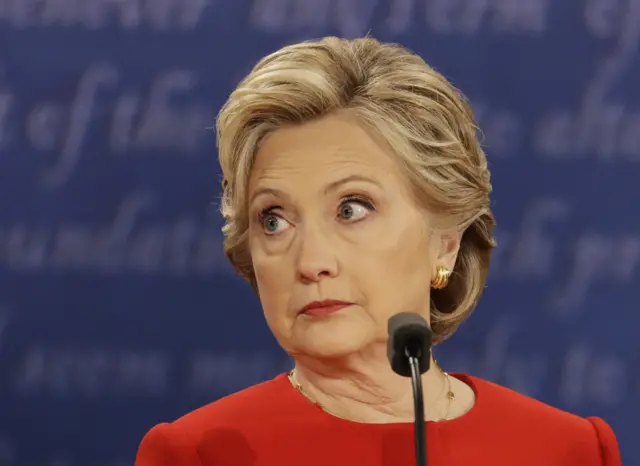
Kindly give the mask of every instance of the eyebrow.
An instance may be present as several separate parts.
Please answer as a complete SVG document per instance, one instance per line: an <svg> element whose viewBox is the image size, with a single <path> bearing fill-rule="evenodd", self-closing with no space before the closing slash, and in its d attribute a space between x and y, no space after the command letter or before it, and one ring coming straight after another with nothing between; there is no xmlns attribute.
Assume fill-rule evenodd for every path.
<svg viewBox="0 0 640 466"><path fill-rule="evenodd" d="M355 174L346 177L335 181L328 184L324 191L325 194L336 190L341 186L350 182L358 181L372 184L382 188L382 185L377 181L364 175L359 174Z"/></svg>
<svg viewBox="0 0 640 466"><path fill-rule="evenodd" d="M343 185L352 182L363 182L372 184L382 189L382 184L375 180L364 175L358 174L351 175L332 182L325 187L324 192L326 194L336 190ZM290 196L285 192L275 188L263 187L256 190L251 197L249 204L252 204L257 197L264 195L271 195L275 197L280 197L289 200Z"/></svg>

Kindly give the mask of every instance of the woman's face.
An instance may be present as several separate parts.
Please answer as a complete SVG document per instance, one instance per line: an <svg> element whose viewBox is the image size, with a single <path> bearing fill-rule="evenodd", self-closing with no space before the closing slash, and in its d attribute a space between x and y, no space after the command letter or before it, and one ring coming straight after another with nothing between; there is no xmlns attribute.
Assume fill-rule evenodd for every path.
<svg viewBox="0 0 640 466"><path fill-rule="evenodd" d="M278 130L266 139L257 154L249 185L249 242L259 294L268 324L279 342L288 353L322 357L342 357L386 341L388 318L402 311L417 312L428 318L430 306L430 281L438 264L453 267L458 244L452 239L430 232L432 216L417 204L408 181L399 164L377 144L357 123L344 117L332 116L311 123ZM353 303L334 312L320 315L301 311L310 302L336 300Z"/></svg>

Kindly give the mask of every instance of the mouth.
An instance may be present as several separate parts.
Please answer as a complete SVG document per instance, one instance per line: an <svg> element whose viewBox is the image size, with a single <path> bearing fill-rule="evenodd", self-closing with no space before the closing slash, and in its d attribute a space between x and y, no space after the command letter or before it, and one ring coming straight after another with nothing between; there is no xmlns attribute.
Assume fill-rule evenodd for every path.
<svg viewBox="0 0 640 466"><path fill-rule="evenodd" d="M353 303L344 301L334 300L325 300L323 301L315 301L308 304L301 309L299 314L314 317L321 317L333 314L349 306L353 305Z"/></svg>

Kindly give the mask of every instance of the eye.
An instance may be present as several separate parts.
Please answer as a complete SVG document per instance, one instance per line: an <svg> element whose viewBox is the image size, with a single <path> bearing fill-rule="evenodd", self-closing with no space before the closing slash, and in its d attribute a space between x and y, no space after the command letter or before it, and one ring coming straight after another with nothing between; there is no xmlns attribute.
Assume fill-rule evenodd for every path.
<svg viewBox="0 0 640 466"><path fill-rule="evenodd" d="M338 211L338 217L342 220L355 222L366 218L371 211L375 210L372 203L366 199L359 197L348 197L341 202Z"/></svg>
<svg viewBox="0 0 640 466"><path fill-rule="evenodd" d="M286 230L286 228L290 226L290 223L285 220L279 215L275 211L279 207L270 207L261 211L259 215L259 220L262 227L266 235L274 235Z"/></svg>

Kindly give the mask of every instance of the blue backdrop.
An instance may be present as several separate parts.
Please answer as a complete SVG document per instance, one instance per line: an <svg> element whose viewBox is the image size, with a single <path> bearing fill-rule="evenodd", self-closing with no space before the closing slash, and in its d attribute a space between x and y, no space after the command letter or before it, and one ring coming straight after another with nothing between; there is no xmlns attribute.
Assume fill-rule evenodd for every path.
<svg viewBox="0 0 640 466"><path fill-rule="evenodd" d="M604 416L618 432L626 465L640 465L637 420L640 413L640 77L640 1L462 0L133 0L114 2L99 0L0 0L0 465L131 466L139 439L152 425L288 369L290 363L270 335L251 289L238 279L222 255L218 199L220 178L212 126L215 114L235 84L260 57L290 42L327 35L357 36L369 33L382 40L399 42L418 52L468 94L477 111L493 173L499 244L487 292L476 314L436 354L445 369L472 372L579 414ZM252 321L249 336L239 341L235 333Z"/></svg>

